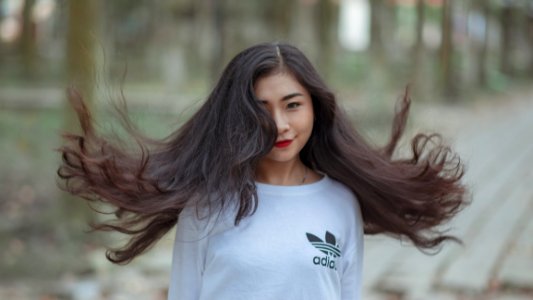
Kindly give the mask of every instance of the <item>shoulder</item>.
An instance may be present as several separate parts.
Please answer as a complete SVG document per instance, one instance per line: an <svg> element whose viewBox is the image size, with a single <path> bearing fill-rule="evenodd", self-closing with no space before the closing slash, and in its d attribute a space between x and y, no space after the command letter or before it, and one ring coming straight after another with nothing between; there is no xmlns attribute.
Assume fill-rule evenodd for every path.
<svg viewBox="0 0 533 300"><path fill-rule="evenodd" d="M326 188L326 189L328 193L332 193L337 196L347 200L351 200L351 202L358 203L358 202L357 198L355 194L347 185L328 176L327 178L329 182L329 183Z"/></svg>
<svg viewBox="0 0 533 300"><path fill-rule="evenodd" d="M323 190L325 196L330 204L336 206L339 211L339 214L343 216L352 222L355 227L356 223L358 227L361 226L362 220L362 216L359 201L355 193L345 184L330 177L328 177L329 183L324 191Z"/></svg>

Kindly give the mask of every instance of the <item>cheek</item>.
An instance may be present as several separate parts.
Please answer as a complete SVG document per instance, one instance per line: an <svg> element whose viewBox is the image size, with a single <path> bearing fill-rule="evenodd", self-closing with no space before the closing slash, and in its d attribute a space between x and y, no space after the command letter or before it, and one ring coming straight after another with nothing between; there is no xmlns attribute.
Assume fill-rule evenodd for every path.
<svg viewBox="0 0 533 300"><path fill-rule="evenodd" d="M314 124L315 117L314 115L314 111L313 109L309 109L309 111L307 111L305 121L306 119L306 127L308 128L309 132L311 132L313 128Z"/></svg>
<svg viewBox="0 0 533 300"><path fill-rule="evenodd" d="M307 114L300 119L300 132L308 139L312 132L314 124L314 117L312 113L311 114Z"/></svg>

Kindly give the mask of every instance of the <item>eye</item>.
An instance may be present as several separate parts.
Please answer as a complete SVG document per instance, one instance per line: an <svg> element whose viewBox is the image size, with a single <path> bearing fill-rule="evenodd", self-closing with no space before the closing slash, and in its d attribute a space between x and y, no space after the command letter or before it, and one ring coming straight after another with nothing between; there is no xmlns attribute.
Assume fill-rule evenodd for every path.
<svg viewBox="0 0 533 300"><path fill-rule="evenodd" d="M300 106L301 104L297 102L292 102L287 105L287 106L289 109L294 108L296 108Z"/></svg>

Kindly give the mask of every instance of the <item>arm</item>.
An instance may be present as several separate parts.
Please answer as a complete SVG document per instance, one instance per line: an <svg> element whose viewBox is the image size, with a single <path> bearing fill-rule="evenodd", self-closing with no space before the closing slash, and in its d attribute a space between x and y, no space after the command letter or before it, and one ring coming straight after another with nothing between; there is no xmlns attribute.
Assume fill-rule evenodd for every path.
<svg viewBox="0 0 533 300"><path fill-rule="evenodd" d="M176 234L173 251L172 265L168 295L168 300L195 300L199 298L200 291L202 280L202 276L204 265L205 252L208 239L202 231L193 209L183 210L179 217L176 229Z"/></svg>
<svg viewBox="0 0 533 300"><path fill-rule="evenodd" d="M346 257L349 261L343 273L342 278L341 294L342 300L361 300L362 284L362 248L361 251L355 250L350 253L347 253Z"/></svg>
<svg viewBox="0 0 533 300"><path fill-rule="evenodd" d="M344 257L344 265L341 282L341 296L342 300L361 300L362 288L362 272L364 245L364 238L362 217L359 208L357 208L357 212L354 224L353 225L355 229L355 240L353 245L349 251L348 250Z"/></svg>

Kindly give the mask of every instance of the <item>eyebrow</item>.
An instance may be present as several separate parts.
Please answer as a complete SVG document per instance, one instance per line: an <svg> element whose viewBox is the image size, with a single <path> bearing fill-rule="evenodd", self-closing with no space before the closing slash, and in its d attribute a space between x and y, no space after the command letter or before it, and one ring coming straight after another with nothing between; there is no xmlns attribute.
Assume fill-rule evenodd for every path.
<svg viewBox="0 0 533 300"><path fill-rule="evenodd" d="M304 95L298 92L294 92L296 93L292 93L287 95L283 97L282 97L281 101L286 101L298 96L302 96ZM262 102L269 102L267 101L262 99L258 99Z"/></svg>
<svg viewBox="0 0 533 300"><path fill-rule="evenodd" d="M287 95L282 98L282 101L285 101L298 96L302 96L304 95L298 92L294 92L296 93L292 93Z"/></svg>

